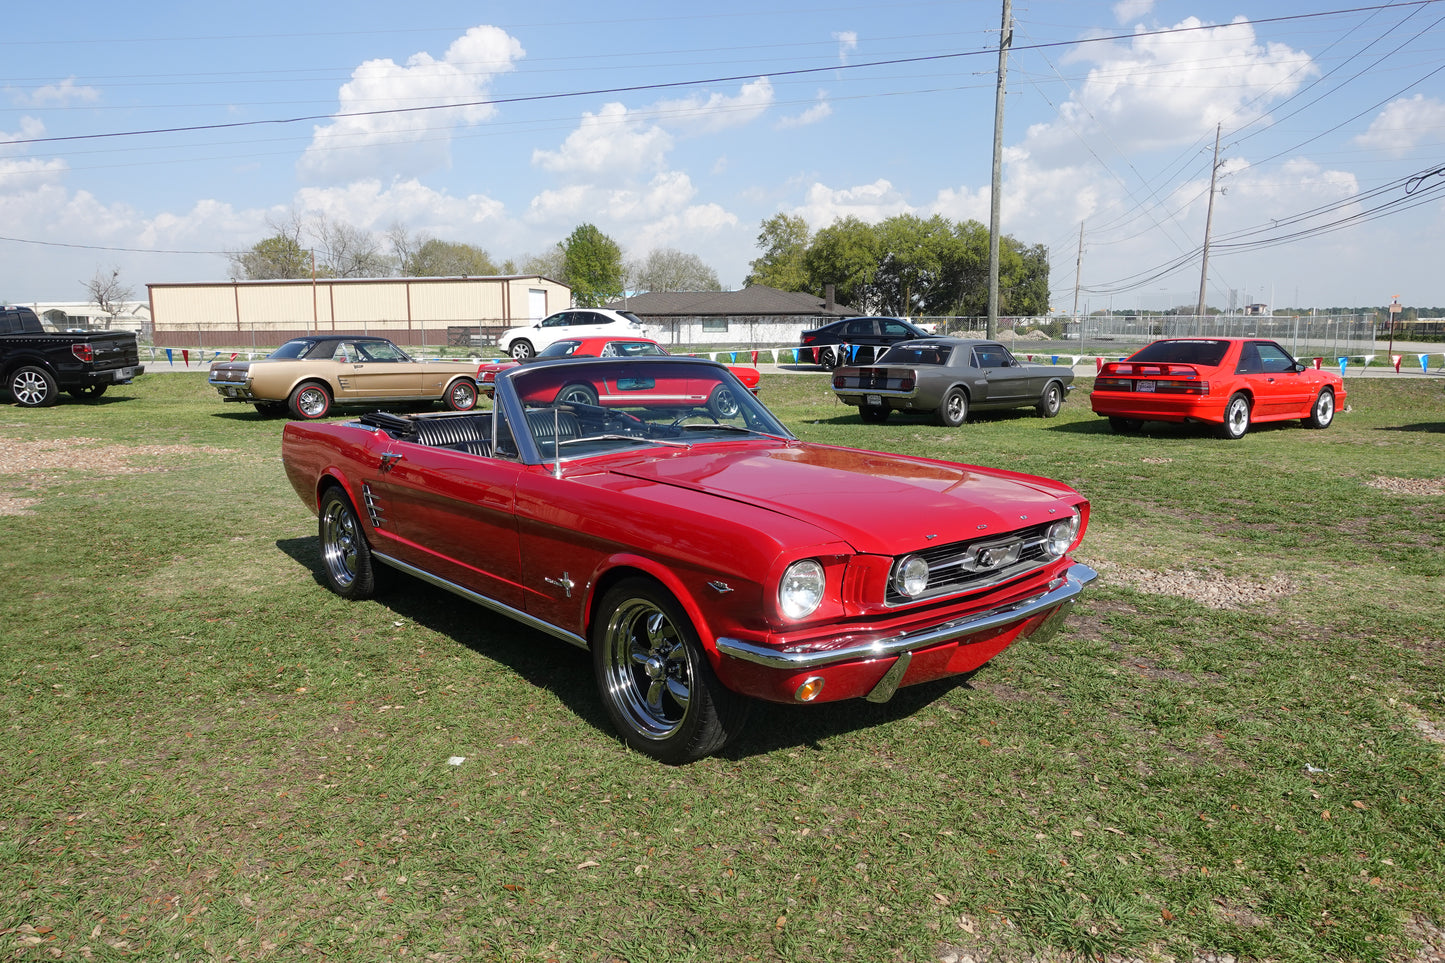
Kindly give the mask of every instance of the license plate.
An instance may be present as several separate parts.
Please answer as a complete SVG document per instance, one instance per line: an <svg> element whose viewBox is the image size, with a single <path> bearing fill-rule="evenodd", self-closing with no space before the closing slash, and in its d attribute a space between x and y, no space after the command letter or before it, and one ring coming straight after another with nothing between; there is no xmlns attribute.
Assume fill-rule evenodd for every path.
<svg viewBox="0 0 1445 963"><path fill-rule="evenodd" d="M1154 392L1156 388L1156 383L1152 380L1140 380L1135 383L1136 391L1141 392Z"/></svg>
<svg viewBox="0 0 1445 963"><path fill-rule="evenodd" d="M870 394L865 397L866 405L874 407L882 407L882 399L880 395Z"/></svg>

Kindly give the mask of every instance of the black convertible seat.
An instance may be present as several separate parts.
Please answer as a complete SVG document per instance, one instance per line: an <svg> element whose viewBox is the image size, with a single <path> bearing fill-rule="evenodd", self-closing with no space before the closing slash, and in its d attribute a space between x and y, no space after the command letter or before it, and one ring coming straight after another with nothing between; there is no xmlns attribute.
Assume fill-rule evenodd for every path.
<svg viewBox="0 0 1445 963"><path fill-rule="evenodd" d="M491 414L483 415L469 415L445 416L415 419L413 423L417 442L429 446L450 447L480 442L490 442L491 430Z"/></svg>
<svg viewBox="0 0 1445 963"><path fill-rule="evenodd" d="M544 408L542 409L528 409L527 414L528 423L533 438L539 441L551 440L554 432L554 418L557 433L562 440L579 438L582 433L579 419L571 412Z"/></svg>

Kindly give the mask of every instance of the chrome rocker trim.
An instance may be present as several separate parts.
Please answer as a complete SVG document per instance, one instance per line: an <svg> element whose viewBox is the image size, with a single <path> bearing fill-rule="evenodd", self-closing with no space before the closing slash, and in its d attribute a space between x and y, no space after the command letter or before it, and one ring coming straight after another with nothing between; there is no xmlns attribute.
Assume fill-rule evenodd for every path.
<svg viewBox="0 0 1445 963"><path fill-rule="evenodd" d="M414 566L373 550L372 557L391 567L443 589L490 610L579 647L585 650L589 648L587 641L580 636L500 602Z"/></svg>
<svg viewBox="0 0 1445 963"><path fill-rule="evenodd" d="M1075 563L1043 593L1023 600L922 630L847 648L816 651L786 651L721 636L715 642L720 654L770 668L799 671L851 661L865 661L903 654L956 640L962 637L1025 620L1054 606L1071 605L1089 583L1097 578L1097 572L1087 565ZM1052 618L1048 627L1055 630L1061 619Z"/></svg>

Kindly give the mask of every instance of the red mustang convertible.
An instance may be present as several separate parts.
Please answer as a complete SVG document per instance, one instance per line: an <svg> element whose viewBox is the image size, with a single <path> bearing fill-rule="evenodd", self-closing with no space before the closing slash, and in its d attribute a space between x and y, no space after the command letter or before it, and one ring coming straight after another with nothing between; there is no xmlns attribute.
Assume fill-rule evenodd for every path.
<svg viewBox="0 0 1445 963"><path fill-rule="evenodd" d="M396 569L590 651L599 691L610 717L629 745L666 763L682 763L716 752L741 732L752 699L803 704L857 698L886 702L899 687L973 671L1018 639L1051 634L1096 572L1070 558L1087 525L1089 504L1077 491L1050 479L939 461L799 442L722 364L679 356L541 360L497 373L491 412L394 414L378 412L349 422L287 424L282 455L290 483L318 517L324 580L344 598L365 599ZM578 385L626 393L626 404L595 405ZM726 408L707 402L722 387L736 400ZM690 384L689 401L672 389Z"/></svg>
<svg viewBox="0 0 1445 963"><path fill-rule="evenodd" d="M1179 338L1154 341L1123 361L1105 363L1097 375L1090 397L1093 412L1107 416L1114 432L1137 432L1145 421L1210 423L1223 439L1240 439L1252 423L1299 419L1309 428L1327 428L1347 397L1342 378L1338 372L1316 369L1296 360L1275 341L1241 338Z"/></svg>

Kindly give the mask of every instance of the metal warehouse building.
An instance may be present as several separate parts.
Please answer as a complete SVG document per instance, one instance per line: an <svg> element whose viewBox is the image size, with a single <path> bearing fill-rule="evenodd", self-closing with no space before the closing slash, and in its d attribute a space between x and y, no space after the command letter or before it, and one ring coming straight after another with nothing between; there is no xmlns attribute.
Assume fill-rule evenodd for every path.
<svg viewBox="0 0 1445 963"><path fill-rule="evenodd" d="M566 285L538 275L519 276L426 278L316 279L147 284L154 344L159 347L265 347L313 332L341 332L380 335L409 346L473 345L509 327L531 323L570 305L571 291Z"/></svg>

